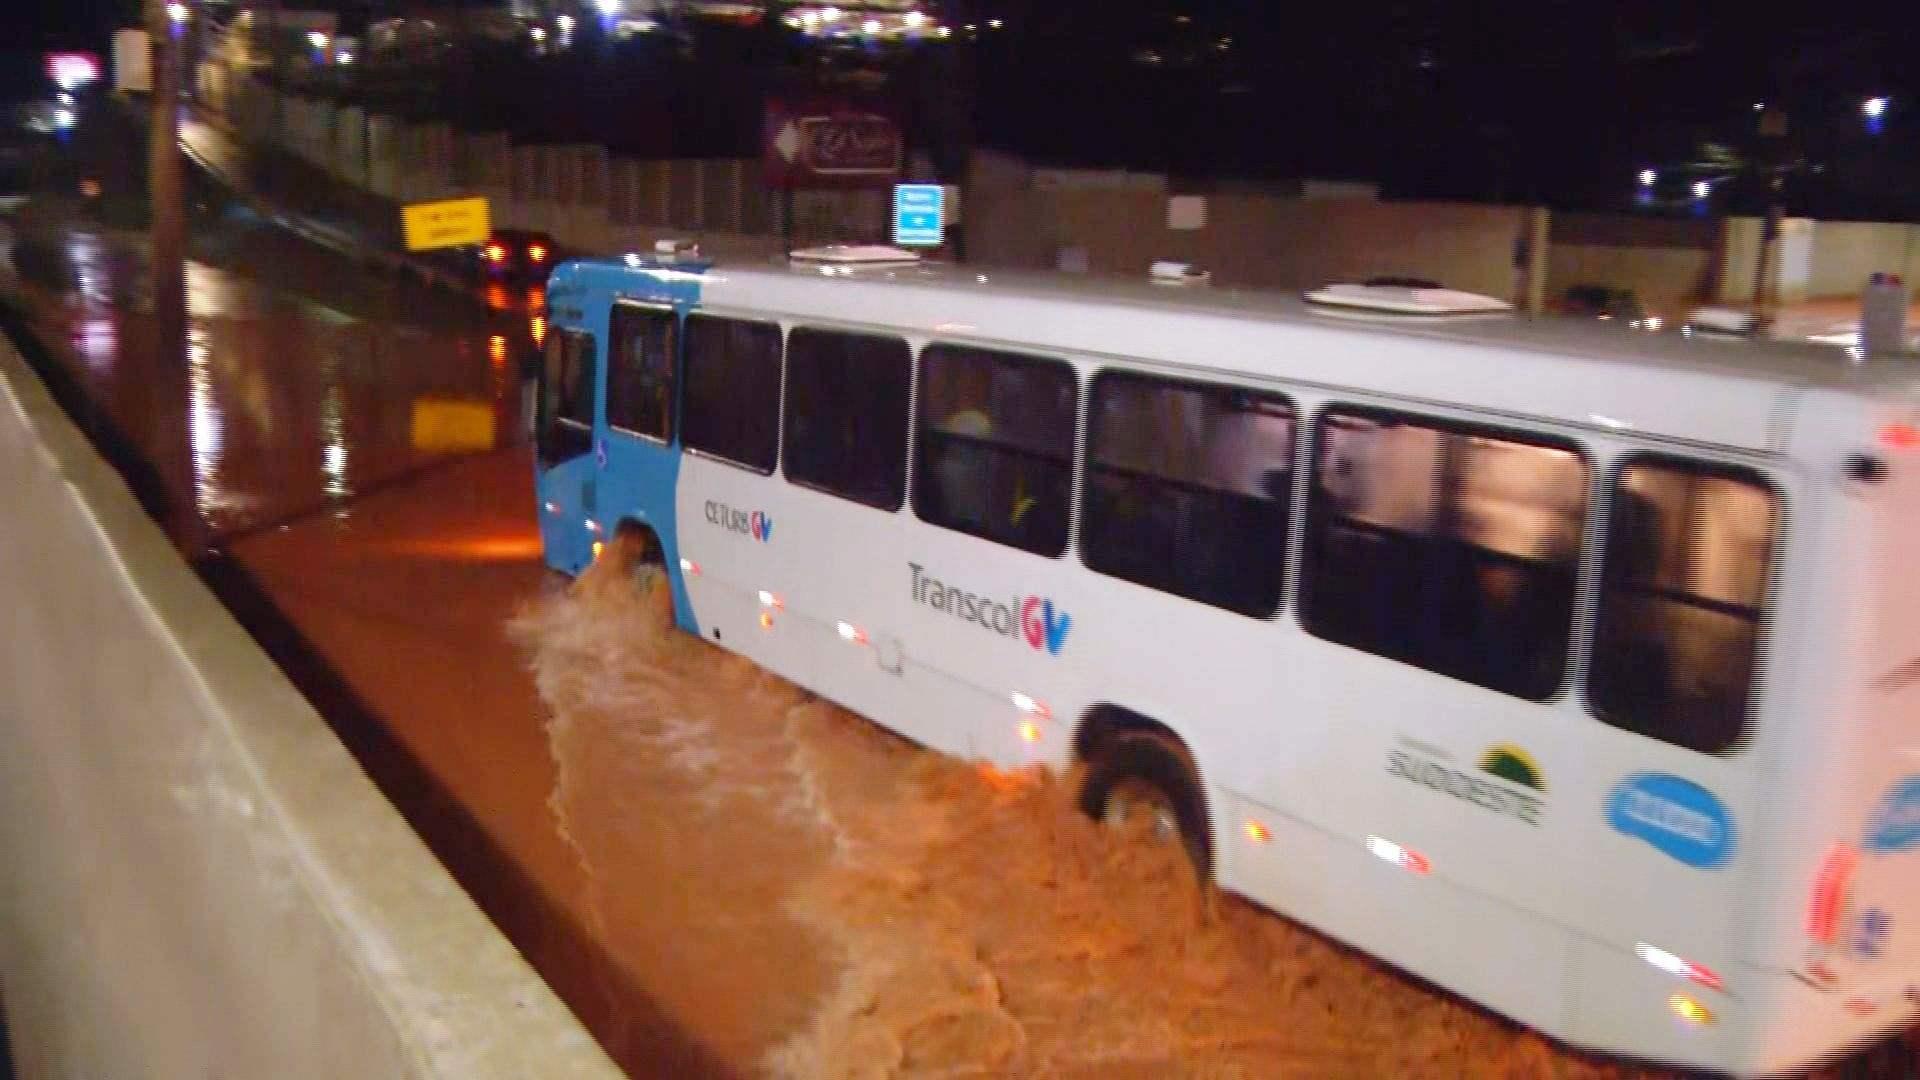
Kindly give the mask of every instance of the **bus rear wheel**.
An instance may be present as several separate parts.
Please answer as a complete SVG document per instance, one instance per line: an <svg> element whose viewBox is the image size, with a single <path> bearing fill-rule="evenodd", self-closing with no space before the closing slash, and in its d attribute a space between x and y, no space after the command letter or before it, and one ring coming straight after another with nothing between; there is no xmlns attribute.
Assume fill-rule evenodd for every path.
<svg viewBox="0 0 1920 1080"><path fill-rule="evenodd" d="M1204 881L1210 877L1210 849L1205 808L1195 771L1186 752L1174 740L1145 732L1119 735L1090 764L1080 795L1080 809L1090 817L1113 828L1129 828L1143 820L1157 841L1181 843L1197 875Z"/></svg>

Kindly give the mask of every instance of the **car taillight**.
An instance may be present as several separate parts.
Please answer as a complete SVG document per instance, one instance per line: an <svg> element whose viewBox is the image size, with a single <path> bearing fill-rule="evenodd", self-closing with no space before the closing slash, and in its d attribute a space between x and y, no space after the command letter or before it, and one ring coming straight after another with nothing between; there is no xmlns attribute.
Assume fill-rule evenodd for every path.
<svg viewBox="0 0 1920 1080"><path fill-rule="evenodd" d="M545 261L548 255L548 250L544 245L534 244L529 247L527 251L528 257L530 261L537 263Z"/></svg>
<svg viewBox="0 0 1920 1080"><path fill-rule="evenodd" d="M507 252L504 246L496 243L488 245L485 251L486 258L490 261L496 263L504 262Z"/></svg>

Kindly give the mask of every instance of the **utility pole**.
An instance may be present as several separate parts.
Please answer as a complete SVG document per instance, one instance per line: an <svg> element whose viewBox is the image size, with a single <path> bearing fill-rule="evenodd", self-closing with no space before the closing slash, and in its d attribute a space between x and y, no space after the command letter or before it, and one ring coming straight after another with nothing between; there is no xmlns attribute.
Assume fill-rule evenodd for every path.
<svg viewBox="0 0 1920 1080"><path fill-rule="evenodd" d="M149 264L155 334L156 386L162 388L187 386L187 321L184 260L186 237L183 161L179 143L179 116L185 28L196 13L190 3L148 0L147 21L151 38L153 76L149 148L150 249ZM179 456L187 472L185 486L175 485L165 526L188 557L198 556L202 541L190 447L181 446L175 455L157 454L162 469L169 458ZM176 408L184 418L191 412L185 399L176 402L158 401L156 420Z"/></svg>

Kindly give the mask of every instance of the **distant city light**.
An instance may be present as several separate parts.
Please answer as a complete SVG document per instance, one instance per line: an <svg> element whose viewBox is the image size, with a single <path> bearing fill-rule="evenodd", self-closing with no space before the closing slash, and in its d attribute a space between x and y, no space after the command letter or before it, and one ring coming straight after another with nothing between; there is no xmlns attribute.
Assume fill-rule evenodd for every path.
<svg viewBox="0 0 1920 1080"><path fill-rule="evenodd" d="M1706 199L1711 194L1711 186L1708 181L1702 180L1694 183L1692 187L1692 192L1695 199Z"/></svg>
<svg viewBox="0 0 1920 1080"><path fill-rule="evenodd" d="M916 28L920 26L924 23L926 17L923 12L916 10L912 10L904 13L903 20L907 26Z"/></svg>
<svg viewBox="0 0 1920 1080"><path fill-rule="evenodd" d="M73 105L75 100L73 95L64 90L57 93L57 98L60 104L65 105Z"/></svg>
<svg viewBox="0 0 1920 1080"><path fill-rule="evenodd" d="M596 6L603 15L610 18L619 14L622 8L622 0L597 0Z"/></svg>
<svg viewBox="0 0 1920 1080"><path fill-rule="evenodd" d="M1862 105L1862 114L1869 119L1879 119L1884 115L1889 103L1887 97L1878 96L1867 99Z"/></svg>
<svg viewBox="0 0 1920 1080"><path fill-rule="evenodd" d="M1761 101L1756 101L1751 105L1754 112L1763 112L1765 109L1765 103Z"/></svg>
<svg viewBox="0 0 1920 1080"><path fill-rule="evenodd" d="M1657 180L1657 172L1653 169L1649 168L1641 170L1638 176L1639 184L1644 187L1650 187L1654 186Z"/></svg>
<svg viewBox="0 0 1920 1080"><path fill-rule="evenodd" d="M72 109L60 108L54 113L54 122L56 127L62 130L72 129L76 122L76 116Z"/></svg>
<svg viewBox="0 0 1920 1080"><path fill-rule="evenodd" d="M574 27L575 19L570 15L562 14L556 17L556 26L563 34L571 31Z"/></svg>
<svg viewBox="0 0 1920 1080"><path fill-rule="evenodd" d="M351 65L355 59L351 52L343 51L336 55L336 63L340 65Z"/></svg>
<svg viewBox="0 0 1920 1080"><path fill-rule="evenodd" d="M934 31L935 36L942 38L946 38L950 36L952 32L951 28L946 26L937 26Z"/></svg>
<svg viewBox="0 0 1920 1080"><path fill-rule="evenodd" d="M97 80L100 74L99 65L96 59L88 53L57 53L49 56L47 60L48 74L52 81L64 91L71 91Z"/></svg>
<svg viewBox="0 0 1920 1080"><path fill-rule="evenodd" d="M840 9L830 6L823 9L819 12L819 16L822 21L829 22L837 21L843 14Z"/></svg>
<svg viewBox="0 0 1920 1080"><path fill-rule="evenodd" d="M167 5L167 15L176 28L183 26L188 20L191 13L187 4L175 0Z"/></svg>
<svg viewBox="0 0 1920 1080"><path fill-rule="evenodd" d="M996 30L1003 28L1004 24L1001 19L996 18L989 20L988 24L989 28Z"/></svg>
<svg viewBox="0 0 1920 1080"><path fill-rule="evenodd" d="M325 33L318 31L311 31L308 35L309 44L316 50L324 50L327 46L329 38Z"/></svg>
<svg viewBox="0 0 1920 1080"><path fill-rule="evenodd" d="M538 43L544 41L546 36L546 31L541 27L536 26L530 29L529 35L534 42Z"/></svg>
<svg viewBox="0 0 1920 1080"><path fill-rule="evenodd" d="M878 20L869 19L862 24L862 32L870 36L879 34L881 29L881 25Z"/></svg>

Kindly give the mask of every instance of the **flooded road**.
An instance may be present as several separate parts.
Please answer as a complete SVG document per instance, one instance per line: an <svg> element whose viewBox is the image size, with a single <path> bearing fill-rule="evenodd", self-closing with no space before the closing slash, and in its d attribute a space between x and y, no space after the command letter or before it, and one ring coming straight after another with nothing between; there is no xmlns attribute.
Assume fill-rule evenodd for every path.
<svg viewBox="0 0 1920 1080"><path fill-rule="evenodd" d="M1581 1057L1244 902L1200 890L1176 849L1098 827L1075 810L1072 779L993 771L923 751L669 625L665 591L623 572L617 551L572 585L540 567L528 461L514 446L512 352L523 297L497 296L492 309L382 280L239 216L222 216L196 230L190 362L169 369L146 351L139 245L92 227L50 221L9 235L10 295L33 332L192 501L221 549L223 593L461 882L631 1075L681 1077L1607 1077L1663 1074Z"/></svg>
<svg viewBox="0 0 1920 1080"><path fill-rule="evenodd" d="M140 240L82 223L17 227L0 234L0 254L33 335L69 357L90 399L134 442L170 486L187 492L213 539L331 507L447 455L501 446L519 436L517 360L526 343L525 295L501 298L502 310L482 316L470 302L405 281L375 277L339 258L311 248L232 207L223 219L195 234L195 259L188 264L189 346L185 366L158 363L150 353L152 320Z"/></svg>

